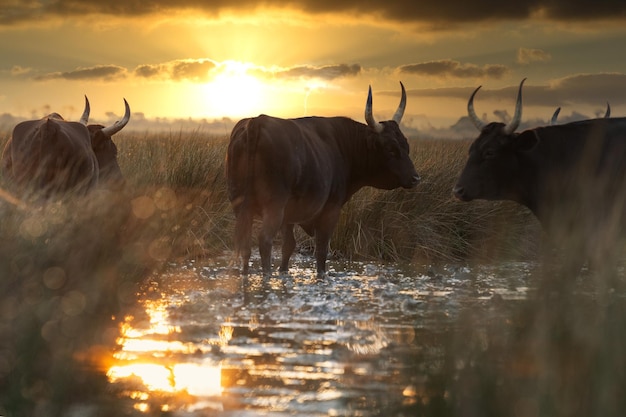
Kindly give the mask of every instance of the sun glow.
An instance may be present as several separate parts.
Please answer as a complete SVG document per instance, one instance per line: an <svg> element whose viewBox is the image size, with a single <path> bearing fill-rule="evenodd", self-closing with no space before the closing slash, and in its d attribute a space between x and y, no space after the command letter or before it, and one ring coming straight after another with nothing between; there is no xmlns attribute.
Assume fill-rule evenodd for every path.
<svg viewBox="0 0 626 417"><path fill-rule="evenodd" d="M252 64L233 61L227 61L222 63L212 81L206 84L203 89L203 94L212 116L244 117L258 115L270 95L268 85L264 84L261 79L253 74L255 68Z"/></svg>

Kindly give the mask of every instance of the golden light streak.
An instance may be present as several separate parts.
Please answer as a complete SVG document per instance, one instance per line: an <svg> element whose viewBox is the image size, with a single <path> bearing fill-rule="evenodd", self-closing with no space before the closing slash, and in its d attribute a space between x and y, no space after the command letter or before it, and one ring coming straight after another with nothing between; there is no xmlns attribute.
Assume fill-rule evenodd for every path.
<svg viewBox="0 0 626 417"><path fill-rule="evenodd" d="M213 364L209 360L199 364L187 363L181 363L174 366L172 370L174 377L176 391L180 391L185 390L188 394L196 396L213 396L220 395L222 391L221 384L221 366Z"/></svg>
<svg viewBox="0 0 626 417"><path fill-rule="evenodd" d="M112 382L124 378L128 378L134 376L139 377L148 389L154 391L174 392L173 375L172 370L162 365L147 363L137 363L129 365L111 367L107 373L107 375Z"/></svg>
<svg viewBox="0 0 626 417"><path fill-rule="evenodd" d="M125 378L138 377L149 391L157 391L169 393L185 392L190 395L199 396L217 396L221 394L221 366L207 361L199 364L191 363L181 363L170 366L154 363L133 363L128 365L112 366L106 374L112 382Z"/></svg>

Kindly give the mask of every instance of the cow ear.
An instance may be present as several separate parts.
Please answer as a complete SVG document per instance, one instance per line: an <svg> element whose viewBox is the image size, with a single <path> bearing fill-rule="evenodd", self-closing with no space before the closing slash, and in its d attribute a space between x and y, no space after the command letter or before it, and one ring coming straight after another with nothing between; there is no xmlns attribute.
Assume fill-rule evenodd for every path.
<svg viewBox="0 0 626 417"><path fill-rule="evenodd" d="M93 149L95 149L101 145L104 141L107 138L103 134L100 128L96 130L91 132L91 144Z"/></svg>
<svg viewBox="0 0 626 417"><path fill-rule="evenodd" d="M539 143L540 139L536 131L534 130L528 130L523 132L518 135L515 141L515 148L517 151L526 152L530 151L535 148L535 146Z"/></svg>

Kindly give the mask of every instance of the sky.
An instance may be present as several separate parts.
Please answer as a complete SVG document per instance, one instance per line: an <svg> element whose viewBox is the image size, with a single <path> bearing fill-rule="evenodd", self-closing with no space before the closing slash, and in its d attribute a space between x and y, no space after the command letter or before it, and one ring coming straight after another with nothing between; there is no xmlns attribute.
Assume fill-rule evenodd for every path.
<svg viewBox="0 0 626 417"><path fill-rule="evenodd" d="M264 114L287 118L307 116L347 116L362 122L368 86L372 86L376 120L390 120L400 100L400 80L408 91L408 104L401 126L406 135L442 137L471 136L477 133L467 122L467 101L474 88L483 85L474 102L477 113L487 121L507 121L513 112L517 87L524 77L522 128L548 123L555 108L560 107L559 123L603 115L608 101L613 117L626 116L626 2L619 0L520 0L515 2L450 0L293 0L289 1L205 0L0 0L0 128L19 120L39 118L56 111L67 120L79 120L86 95L91 101L91 121L105 123L121 118L126 97L133 112L127 129L148 130L198 126L227 134L238 119Z"/></svg>

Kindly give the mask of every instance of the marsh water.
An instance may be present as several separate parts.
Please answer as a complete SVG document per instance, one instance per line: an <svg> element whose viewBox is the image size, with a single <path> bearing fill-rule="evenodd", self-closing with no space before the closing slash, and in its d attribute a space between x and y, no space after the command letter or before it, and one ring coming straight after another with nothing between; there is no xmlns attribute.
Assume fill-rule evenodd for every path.
<svg viewBox="0 0 626 417"><path fill-rule="evenodd" d="M613 385L623 380L623 371L614 371L624 363L623 337L608 334L622 331L624 296L613 291L608 300L580 286L565 300L554 294L546 302L534 302L533 278L539 267L533 263L410 265L330 262L328 277L317 279L310 258L296 258L289 274L264 277L257 275L242 277L223 260L170 265L169 272L155 277L144 287L140 311L128 316L118 339L119 347L106 369L112 387L138 411L153 415L208 416L404 416L431 415L582 415L589 410L621 410L624 400L614 398L624 390ZM606 318L610 311L619 313L617 321ZM601 346L608 341L614 345L607 349Z"/></svg>

